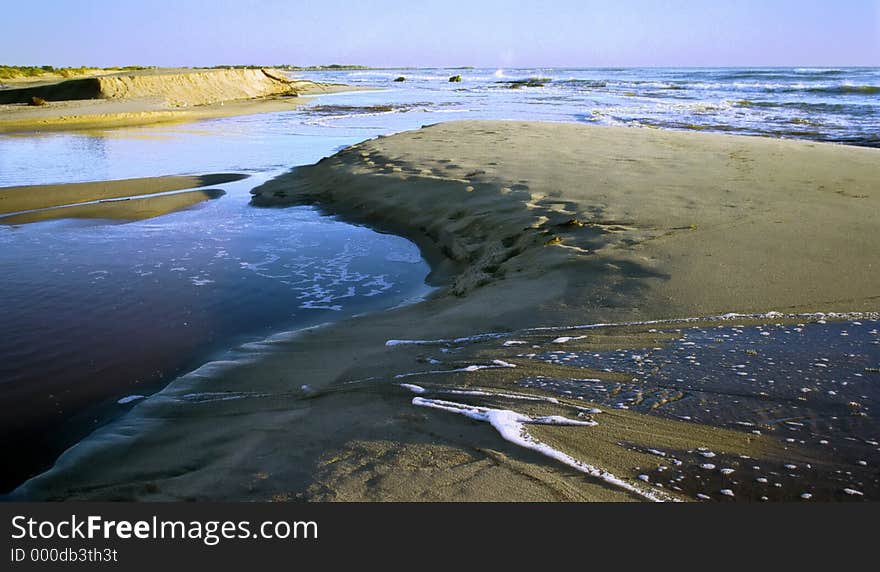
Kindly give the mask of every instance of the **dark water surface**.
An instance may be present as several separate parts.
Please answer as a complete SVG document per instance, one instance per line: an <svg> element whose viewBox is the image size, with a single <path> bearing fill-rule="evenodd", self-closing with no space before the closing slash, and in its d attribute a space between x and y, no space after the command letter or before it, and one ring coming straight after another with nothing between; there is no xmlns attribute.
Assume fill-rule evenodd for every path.
<svg viewBox="0 0 880 572"><path fill-rule="evenodd" d="M880 320L834 322L821 320L803 323L656 329L681 336L659 347L595 352L565 349L565 343L554 344L560 349L520 355L545 362L583 368L595 372L628 374L630 381L610 381L587 375L579 379L536 376L521 380L518 384L610 406L774 436L785 443L813 451L828 464L777 463L775 467L743 458L701 457L706 452L692 451L678 455L696 457L705 468L684 477L673 467L651 473L653 480L719 499L718 490L727 489L749 500L799 500L803 494L814 500L880 499ZM721 469L735 469L726 475Z"/></svg>
<svg viewBox="0 0 880 572"><path fill-rule="evenodd" d="M191 209L139 222L65 220L0 228L0 286L3 292L0 347L0 447L17 462L4 468L1 487L7 490L38 470L49 467L59 453L105 421L123 413L131 403L238 344L268 336L274 332L300 328L401 304L426 294L424 279L428 270L416 247L406 240L323 217L312 208L260 209L249 206L249 190L267 176L261 174L223 186L227 194Z"/></svg>

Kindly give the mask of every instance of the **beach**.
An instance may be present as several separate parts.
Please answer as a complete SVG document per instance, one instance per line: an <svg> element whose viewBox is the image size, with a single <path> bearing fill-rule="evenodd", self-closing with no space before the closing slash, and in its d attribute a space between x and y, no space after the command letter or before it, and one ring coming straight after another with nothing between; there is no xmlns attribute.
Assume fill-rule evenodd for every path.
<svg viewBox="0 0 880 572"><path fill-rule="evenodd" d="M880 150L774 138L524 121L455 121L368 140L253 188L253 206L272 209L315 204L322 212L413 240L432 268L427 281L438 289L420 302L275 338L260 347L259 359L224 368L209 364L182 377L64 453L52 469L21 486L14 495L31 499L171 500L693 500L698 493L721 500L746 487L724 482L705 489L657 485L657 475L674 466L684 479L708 464L743 474L753 466L811 467L804 481L828 496L848 487L835 480L833 467L859 470L855 457L826 455L812 443L778 439L771 426L747 430L663 415L663 404L649 414L523 386L528 377L626 380L617 373L535 361L520 346L538 353L573 342L578 351L654 348L679 339L693 317L713 326L818 323L836 319L875 324L880 304L876 286ZM876 477L858 472L861 488L876 489ZM783 487L794 499L804 491Z"/></svg>
<svg viewBox="0 0 880 572"><path fill-rule="evenodd" d="M442 251L440 266L464 265L453 277L451 292L460 296L501 280L511 289L520 281L569 291L562 301L592 321L696 316L726 312L863 310L875 303L877 294L870 272L880 261L872 243L875 230L877 151L803 142L556 124L547 125L512 122L463 122L442 124L354 146L312 168L299 169L254 191L257 206L313 201L330 211L381 227L385 224L431 251ZM566 273L570 265L584 265L590 270Z"/></svg>

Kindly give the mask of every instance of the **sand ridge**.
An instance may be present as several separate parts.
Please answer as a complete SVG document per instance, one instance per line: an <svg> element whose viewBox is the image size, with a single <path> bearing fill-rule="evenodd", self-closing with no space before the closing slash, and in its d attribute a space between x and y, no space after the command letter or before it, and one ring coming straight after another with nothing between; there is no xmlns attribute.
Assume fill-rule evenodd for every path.
<svg viewBox="0 0 880 572"><path fill-rule="evenodd" d="M255 113L289 110L301 104L299 96L346 91L354 88L338 84L327 84L288 78L279 70L267 69L156 69L104 74L0 90L0 132L13 132L68 129L91 129L148 124L157 122L182 121ZM41 106L29 106L32 97L38 97L48 102Z"/></svg>
<svg viewBox="0 0 880 572"><path fill-rule="evenodd" d="M0 217L0 224L15 225L61 219L77 218L131 221L152 218L192 207L202 202L219 198L226 193L220 189L200 189L202 190L184 191L137 198L110 199L83 204L48 208Z"/></svg>
<svg viewBox="0 0 880 572"><path fill-rule="evenodd" d="M308 86L314 86L313 82L290 80L277 70L261 69L159 70L124 72L71 79L41 85L0 90L0 103L28 103L32 97L39 97L47 101L59 101L101 99L126 99L150 97L162 98L169 106L181 107L202 105L227 101L279 95L296 95Z"/></svg>
<svg viewBox="0 0 880 572"><path fill-rule="evenodd" d="M248 175L232 173L216 173L216 174L151 177L105 181L59 184L35 185L0 188L0 215L105 200L148 195L222 184L247 178Z"/></svg>

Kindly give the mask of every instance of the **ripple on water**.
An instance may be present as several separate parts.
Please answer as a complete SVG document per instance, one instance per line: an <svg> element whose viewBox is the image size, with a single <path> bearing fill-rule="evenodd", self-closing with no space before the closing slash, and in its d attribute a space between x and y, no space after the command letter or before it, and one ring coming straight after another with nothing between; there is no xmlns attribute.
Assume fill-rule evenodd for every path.
<svg viewBox="0 0 880 572"><path fill-rule="evenodd" d="M3 386L0 401L6 411L23 411L21 415L3 417L0 428L4 450L20 459L14 471L6 471L2 486L11 486L51 463L60 451L137 401L129 396L149 394L176 377L224 353L228 349L279 331L296 329L395 306L426 294L427 267L415 245L404 239L323 217L313 208L260 209L249 206L250 189L268 175L224 185L227 195L198 207L152 219L124 224L62 220L0 229L0 267L14 269L0 274L5 309L0 315L0 380Z"/></svg>

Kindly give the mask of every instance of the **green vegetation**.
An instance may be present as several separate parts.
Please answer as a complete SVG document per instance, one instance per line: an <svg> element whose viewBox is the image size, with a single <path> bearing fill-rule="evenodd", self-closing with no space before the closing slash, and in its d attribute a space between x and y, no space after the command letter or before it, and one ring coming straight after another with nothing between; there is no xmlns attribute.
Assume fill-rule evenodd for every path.
<svg viewBox="0 0 880 572"><path fill-rule="evenodd" d="M148 69L152 69L144 66L133 66L102 68L97 68L85 66L75 67L65 67L57 68L51 65L37 66L14 66L0 65L0 79L31 78L38 78L45 75L58 75L65 78L81 75L93 70L102 71L130 71Z"/></svg>
<svg viewBox="0 0 880 572"><path fill-rule="evenodd" d="M39 77L45 75L59 75L63 77L69 77L82 74L91 69L84 66L76 68L71 67L61 68L45 65L47 66L0 66L0 78L7 79L26 77Z"/></svg>
<svg viewBox="0 0 880 572"><path fill-rule="evenodd" d="M285 67L283 66L270 66L248 65L214 65L204 69L259 69L271 67Z"/></svg>
<svg viewBox="0 0 880 572"><path fill-rule="evenodd" d="M320 70L324 69L329 70L356 70L369 69L367 66L355 65L335 64L331 64L326 66L310 66L299 69L314 70Z"/></svg>
<svg viewBox="0 0 880 572"><path fill-rule="evenodd" d="M31 77L53 72L54 68L51 66L4 66L0 66L0 78Z"/></svg>
<svg viewBox="0 0 880 572"><path fill-rule="evenodd" d="M77 67L31 66L14 66L0 65L0 79L31 78L38 78L45 75L58 75L65 78L81 75L90 72L136 71L141 70L158 69L158 66L141 66L137 65L114 67L97 67L83 66ZM266 69L270 68L291 71L331 71L354 70L412 70L421 68L409 67L377 67L348 64L336 64L303 66L288 64L266 65L242 64L226 64L222 65L207 66L201 69ZM471 65L445 68L451 70L465 70L474 69ZM450 76L449 82L461 82L461 75ZM406 81L405 76L399 76L394 81L401 82ZM182 69L200 69L197 68L186 67Z"/></svg>
<svg viewBox="0 0 880 572"><path fill-rule="evenodd" d="M268 69L268 68L292 71L318 71L351 70L358 70L373 69L366 66L342 64L316 65L310 66L300 66L288 64L262 65L244 64L228 65L216 65L205 69Z"/></svg>

